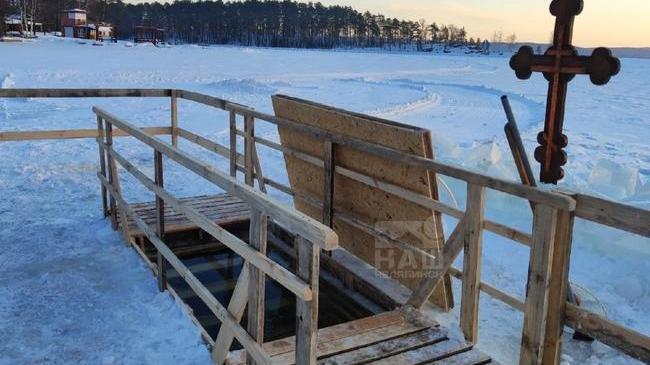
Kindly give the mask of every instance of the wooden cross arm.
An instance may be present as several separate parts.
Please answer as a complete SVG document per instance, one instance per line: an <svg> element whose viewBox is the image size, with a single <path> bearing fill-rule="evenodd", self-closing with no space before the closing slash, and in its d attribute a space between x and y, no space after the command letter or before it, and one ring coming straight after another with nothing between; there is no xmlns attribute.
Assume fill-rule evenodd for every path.
<svg viewBox="0 0 650 365"><path fill-rule="evenodd" d="M524 46L510 59L510 66L515 71L518 78L523 80L530 78L533 72L541 72L546 75L558 73L569 75L574 75L578 74L589 75L592 82L596 85L603 85L609 82L612 76L617 75L620 71L620 60L612 55L611 49L603 48L596 48L593 52L591 56L579 56L574 49L565 50L559 53L553 48L549 49L544 55L535 55L532 48L528 46ZM562 57L558 68L557 61L558 57Z"/></svg>

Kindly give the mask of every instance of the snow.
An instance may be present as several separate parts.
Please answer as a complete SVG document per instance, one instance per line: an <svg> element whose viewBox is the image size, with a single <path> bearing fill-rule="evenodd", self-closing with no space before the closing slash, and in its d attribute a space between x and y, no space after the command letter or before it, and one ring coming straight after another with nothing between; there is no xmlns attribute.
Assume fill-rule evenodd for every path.
<svg viewBox="0 0 650 365"><path fill-rule="evenodd" d="M544 118L547 84L539 74L527 82L517 81L505 57L368 52L181 46L166 48L119 43L96 48L64 39L46 37L30 43L0 45L0 81L3 87L70 87L183 88L218 96L272 113L270 94L282 93L432 129L437 159L514 181L518 178L503 134L504 117L499 98L503 94L509 95L527 149L532 152ZM0 236L3 249L0 261L0 331L6 335L0 347L0 364L67 363L70 358L82 363L210 363L196 329L167 295L158 293L152 276L101 217L96 171L97 153L94 141L12 143L0 144L0 192ZM571 83L565 125L569 139L567 175L562 187L650 209L650 98L647 94L650 60L622 59L622 72L605 87L593 87L586 78L578 77ZM595 297L594 310L604 311L609 318L646 334L650 333L649 240L578 220L572 257L571 278L585 295ZM95 121L90 109L94 104L139 125L150 126L169 123L169 101L161 99L40 99L0 100L0 130L94 128ZM486 232L482 276L485 281L519 297L524 297L529 249ZM485 295L481 296L480 348L506 364L518 358L522 315ZM227 145L228 115L190 102L180 101L180 125ZM563 364L633 364L637 363L599 343L589 344L567 340ZM520 200L489 192L487 218L529 231L531 219L530 207ZM165 180L171 191L184 196L216 192L213 187L169 162ZM120 139L117 148L151 174L152 151L133 140ZM260 146L266 176L287 182L282 155ZM152 200L150 195L125 174L125 195L132 201ZM225 169L226 162L183 142L180 146ZM445 179L462 208L465 200L464 186L453 179ZM266 138L278 141L277 129L263 122L255 130ZM436 313L436 319L451 327L458 322L458 309L448 314ZM449 233L456 221L447 219L444 228ZM452 202L452 197L443 190L442 199Z"/></svg>

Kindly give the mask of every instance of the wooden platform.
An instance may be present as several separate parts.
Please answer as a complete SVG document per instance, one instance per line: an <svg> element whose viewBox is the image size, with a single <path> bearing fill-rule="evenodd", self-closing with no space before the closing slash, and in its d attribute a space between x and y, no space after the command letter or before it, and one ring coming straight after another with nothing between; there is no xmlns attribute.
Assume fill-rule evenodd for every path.
<svg viewBox="0 0 650 365"><path fill-rule="evenodd" d="M417 311L396 310L331 327L320 329L318 333L318 364L325 365L377 364L386 365L444 364L449 365L471 365L496 364L490 357L472 348L472 344L448 338L446 331L433 322L425 318ZM294 365L295 338L289 338L266 343L263 346L277 365ZM230 353L226 362L229 365L245 365L245 351L239 350Z"/></svg>
<svg viewBox="0 0 650 365"><path fill-rule="evenodd" d="M218 194L220 195L200 196L180 199L180 201L187 204L220 225L228 225L246 222L250 220L250 212L248 204L228 194ZM197 229L196 225L188 220L184 215L173 210L170 206L165 206L165 231L169 233L179 232L188 230ZM155 202L132 204L131 206L144 221L151 226L155 226L156 222L156 211ZM137 236L142 234L133 221L129 218L129 228L132 234Z"/></svg>

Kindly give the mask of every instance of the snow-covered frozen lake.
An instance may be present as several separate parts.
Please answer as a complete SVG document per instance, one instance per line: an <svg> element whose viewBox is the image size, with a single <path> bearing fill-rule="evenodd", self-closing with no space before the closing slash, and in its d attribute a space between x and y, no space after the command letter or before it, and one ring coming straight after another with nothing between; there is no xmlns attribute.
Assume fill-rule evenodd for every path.
<svg viewBox="0 0 650 365"><path fill-rule="evenodd" d="M124 42L100 47L52 38L45 38L27 44L0 44L0 83L3 88L182 88L221 97L271 112L271 94L283 93L432 129L437 159L516 181L517 177L503 133L504 116L498 97L509 94L528 151L534 150L536 135L543 127L547 85L539 74L524 82L516 79L505 57L474 57L455 55L407 54L183 46L160 48L149 46L125 47ZM0 334L0 364L118 363L209 363L209 356L200 343L198 331L167 295L158 294L153 277L102 219L96 173L97 151L94 141L0 143ZM564 187L650 209L650 60L622 59L622 72L605 87L592 86L587 78L578 77L571 83L565 126L570 142ZM646 334L650 334L650 279L650 240L611 230L597 230L592 226L578 221L570 280L597 298L608 317ZM0 100L0 131L96 127L90 107L96 105L139 125L166 125L169 121L169 101L160 99L45 99L11 100ZM481 300L480 347L506 364L517 358L522 315L484 295ZM520 297L524 295L529 250L487 233L483 265L483 280ZM224 143L228 140L226 115L183 100L180 104L180 125ZM567 342L565 364L634 364L603 345ZM496 195L488 197L488 217L529 230L530 214L525 203L512 204ZM171 168L166 178L171 190L186 196L215 191L209 184L187 179L183 170ZM152 171L151 150L126 139L117 143L146 170ZM285 181L281 156L261 150L266 175ZM150 201L151 196L134 184L125 184L127 198ZM277 139L277 130L263 123L258 130L268 138ZM207 154L191 150L222 167L226 164ZM457 313L440 316L439 321L450 323ZM461 189L454 189L458 199L463 200Z"/></svg>

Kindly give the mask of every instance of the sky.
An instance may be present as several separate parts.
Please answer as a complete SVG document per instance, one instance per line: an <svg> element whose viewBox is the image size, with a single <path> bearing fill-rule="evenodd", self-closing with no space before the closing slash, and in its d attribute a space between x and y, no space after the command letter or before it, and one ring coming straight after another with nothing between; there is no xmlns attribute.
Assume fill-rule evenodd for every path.
<svg viewBox="0 0 650 365"><path fill-rule="evenodd" d="M439 24L453 24L465 26L470 36L491 39L495 31L500 31L506 34L516 33L518 41L546 43L550 41L554 20L547 9L551 0L319 0L326 5L348 5L362 12L369 10L374 13L381 13L387 16L413 20L425 19L429 22L435 21ZM585 7L582 14L576 20L574 44L587 47L601 46L620 47L641 47L650 46L650 0L585 0ZM144 2L144 0L125 0L132 3Z"/></svg>

